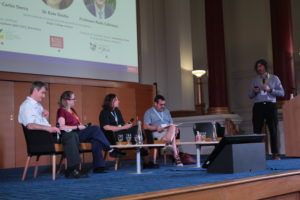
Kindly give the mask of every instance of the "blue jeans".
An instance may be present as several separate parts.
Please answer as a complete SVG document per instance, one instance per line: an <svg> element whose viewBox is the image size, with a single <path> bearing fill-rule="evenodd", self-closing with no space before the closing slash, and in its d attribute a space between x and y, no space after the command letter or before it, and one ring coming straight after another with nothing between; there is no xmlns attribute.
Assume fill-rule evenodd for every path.
<svg viewBox="0 0 300 200"><path fill-rule="evenodd" d="M90 126L82 130L78 131L79 141L82 142L90 142L92 145L93 165L93 167L94 169L98 167L103 167L105 166L105 162L102 155L102 149L103 151L107 151L111 150L109 141L107 139L101 129L97 126Z"/></svg>

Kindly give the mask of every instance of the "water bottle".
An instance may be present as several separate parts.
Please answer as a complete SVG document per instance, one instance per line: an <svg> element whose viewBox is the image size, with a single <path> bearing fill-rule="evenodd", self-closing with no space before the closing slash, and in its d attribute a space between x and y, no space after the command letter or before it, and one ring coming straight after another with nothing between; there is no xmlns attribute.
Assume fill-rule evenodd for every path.
<svg viewBox="0 0 300 200"><path fill-rule="evenodd" d="M195 141L201 141L201 136L199 131L197 131L196 134Z"/></svg>
<svg viewBox="0 0 300 200"><path fill-rule="evenodd" d="M140 145L143 144L143 136L141 126L142 122L139 120L137 124L138 124L138 128L136 136L136 144Z"/></svg>
<svg viewBox="0 0 300 200"><path fill-rule="evenodd" d="M211 123L213 124L213 128L212 139L214 141L218 140L217 139L216 124L216 122L214 121Z"/></svg>

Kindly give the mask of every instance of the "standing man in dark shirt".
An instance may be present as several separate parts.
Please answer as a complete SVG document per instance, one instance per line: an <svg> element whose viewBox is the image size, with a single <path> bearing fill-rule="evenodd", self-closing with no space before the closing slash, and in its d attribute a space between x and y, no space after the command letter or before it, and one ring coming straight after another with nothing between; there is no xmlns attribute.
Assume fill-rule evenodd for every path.
<svg viewBox="0 0 300 200"><path fill-rule="evenodd" d="M259 75L252 79L250 87L248 93L249 98L254 101L253 111L252 109L253 114L252 118L253 126L254 133L261 133L264 122L265 119L270 132L272 159L276 160L280 160L280 157L278 155L277 130L277 126L278 122L277 116L276 96L284 96L284 90L280 81L278 77L269 73L268 74L268 70L267 61L261 59L256 62L254 67L256 72Z"/></svg>

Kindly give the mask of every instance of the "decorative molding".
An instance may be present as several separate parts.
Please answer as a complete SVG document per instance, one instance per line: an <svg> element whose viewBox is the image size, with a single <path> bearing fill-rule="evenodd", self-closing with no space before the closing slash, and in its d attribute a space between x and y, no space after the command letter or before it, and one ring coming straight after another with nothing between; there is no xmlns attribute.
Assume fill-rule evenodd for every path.
<svg viewBox="0 0 300 200"><path fill-rule="evenodd" d="M208 114L230 114L229 108L227 107L209 107L208 110Z"/></svg>

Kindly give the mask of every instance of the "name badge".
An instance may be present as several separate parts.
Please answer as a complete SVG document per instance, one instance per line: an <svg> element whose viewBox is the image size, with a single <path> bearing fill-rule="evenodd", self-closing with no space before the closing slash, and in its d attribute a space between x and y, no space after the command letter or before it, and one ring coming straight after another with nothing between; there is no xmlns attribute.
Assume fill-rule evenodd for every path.
<svg viewBox="0 0 300 200"><path fill-rule="evenodd" d="M162 126L163 128L168 126L168 124L161 124L161 128Z"/></svg>

